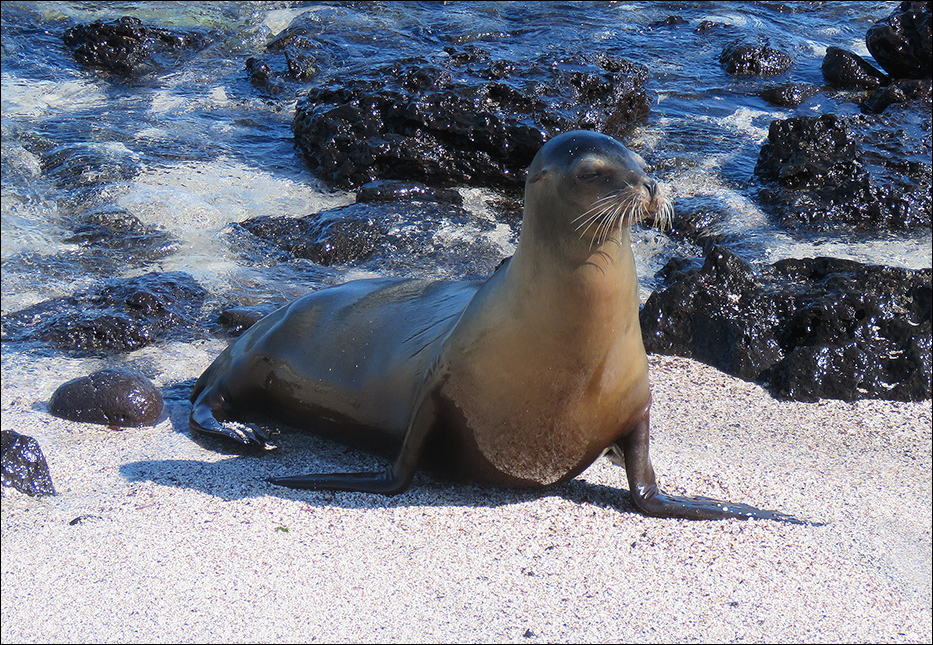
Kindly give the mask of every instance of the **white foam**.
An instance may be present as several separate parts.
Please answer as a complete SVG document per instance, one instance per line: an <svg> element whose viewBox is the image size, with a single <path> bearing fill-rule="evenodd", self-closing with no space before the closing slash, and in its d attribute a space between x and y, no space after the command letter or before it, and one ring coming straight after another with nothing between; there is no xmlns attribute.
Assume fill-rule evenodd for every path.
<svg viewBox="0 0 933 645"><path fill-rule="evenodd" d="M0 81L0 90L2 90L2 112L4 118L17 117L39 117L55 111L71 112L106 105L107 97L99 87L88 82L79 80L55 81L37 81L25 80L4 72Z"/></svg>

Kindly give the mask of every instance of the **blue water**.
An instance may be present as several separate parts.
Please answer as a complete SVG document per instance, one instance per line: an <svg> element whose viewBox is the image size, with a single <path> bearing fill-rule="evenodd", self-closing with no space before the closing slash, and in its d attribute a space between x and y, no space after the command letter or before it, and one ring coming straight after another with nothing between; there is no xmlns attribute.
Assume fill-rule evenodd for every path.
<svg viewBox="0 0 933 645"><path fill-rule="evenodd" d="M101 278L130 276L153 271L187 271L202 283L217 301L255 302L296 297L323 285L374 273L372 267L323 267L304 260L265 259L230 224L259 215L298 216L353 202L353 195L332 189L312 175L294 147L290 126L297 95L272 97L251 86L244 65L249 56L265 56L264 45L299 15L316 23L317 84L405 56L442 57L444 46L475 44L494 57L520 61L540 56L603 51L648 66L651 114L625 142L645 157L680 209L708 200L724 206L728 216L720 228L732 247L751 262L761 264L788 257L827 255L914 268L930 266L931 232L819 233L784 230L774 225L756 203L755 161L771 120L797 115L858 113L850 94L824 91L795 109L775 108L753 94L758 88L794 81L822 85L820 64L827 46L843 47L870 59L863 40L866 28L895 9L897 2L711 3L620 2L616 3L352 3L3 2L2 15L2 309L5 313L100 282ZM60 39L70 25L133 15L149 25L209 30L217 35L212 45L181 65L131 81L119 81L77 64ZM142 260L69 242L75 220L90 209L120 208L172 237L170 248L157 257ZM740 36L765 40L795 57L791 71L773 79L729 77L717 63L722 47ZM701 255L700 249L655 230L637 229L634 238L644 296L657 284L654 274L673 254ZM513 251L518 231L494 219L485 201L495 193L481 189L463 189L465 203L476 218L491 225L443 232L454 239L480 236L504 258ZM457 269L422 266L412 270L437 277L457 277ZM61 150L61 167L42 165L39 150ZM688 20L687 26L648 28L672 14ZM703 34L693 30L703 19L722 25Z"/></svg>

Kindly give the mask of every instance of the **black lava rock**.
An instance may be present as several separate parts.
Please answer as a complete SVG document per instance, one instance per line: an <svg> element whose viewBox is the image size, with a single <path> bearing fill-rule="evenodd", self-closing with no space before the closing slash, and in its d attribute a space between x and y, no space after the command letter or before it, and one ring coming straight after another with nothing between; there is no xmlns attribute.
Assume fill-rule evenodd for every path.
<svg viewBox="0 0 933 645"><path fill-rule="evenodd" d="M356 194L357 203L366 202L379 202L405 200L434 201L454 204L458 206L462 205L462 198L457 190L430 187L411 182L385 180L372 182L361 187Z"/></svg>
<svg viewBox="0 0 933 645"><path fill-rule="evenodd" d="M793 59L788 55L778 50L759 44L752 44L736 41L724 48L719 59L720 63L728 74L735 75L749 75L772 76L786 72L792 65Z"/></svg>
<svg viewBox="0 0 933 645"><path fill-rule="evenodd" d="M872 89L888 82L887 76L855 53L836 47L828 47L821 66L824 79L832 86L837 89L851 89L855 88Z"/></svg>
<svg viewBox="0 0 933 645"><path fill-rule="evenodd" d="M929 79L933 70L933 36L931 36L931 15L933 15L933 2L904 1L891 15L875 24L866 32L866 44L869 51L882 68L896 79Z"/></svg>
<svg viewBox="0 0 933 645"><path fill-rule="evenodd" d="M110 368L97 371L87 376L71 380L58 387L49 401L49 410L51 414L68 420L123 427L135 427L154 424L162 412L163 400L159 390L146 378L136 373L122 369Z"/></svg>
<svg viewBox="0 0 933 645"><path fill-rule="evenodd" d="M348 264L376 267L381 271L417 272L419 264L435 269L446 268L463 277L489 275L502 258L496 245L482 238L481 233L491 231L496 225L491 221L477 218L455 204L430 200L421 200L414 196L406 200L362 202L298 218L262 216L245 220L239 226L296 258L304 258L323 265Z"/></svg>
<svg viewBox="0 0 933 645"><path fill-rule="evenodd" d="M87 25L78 25L67 30L63 36L64 44L72 50L76 61L87 66L102 69L123 77L134 76L152 71L165 69L174 65L186 50L198 50L206 46L210 41L206 34L190 31L182 33L160 28L144 26L138 18L126 16L110 22L97 21Z"/></svg>
<svg viewBox="0 0 933 645"><path fill-rule="evenodd" d="M224 309L217 318L217 322L222 329L231 336L235 337L240 335L261 319L280 307L273 305L262 305L260 306L237 306Z"/></svg>
<svg viewBox="0 0 933 645"><path fill-rule="evenodd" d="M900 79L876 91L866 100L860 106L863 112L874 113L883 113L890 105L915 101L923 104L919 109L929 111L932 97L931 88L933 84L929 79Z"/></svg>
<svg viewBox="0 0 933 645"><path fill-rule="evenodd" d="M295 26L285 30L267 44L266 51L269 57L276 59L278 71L274 70L265 60L252 57L246 61L246 68L250 75L251 82L254 86L265 89L272 94L279 94L285 89L287 83L304 84L314 79L318 71L318 61L313 54L314 44L306 37L307 28L303 26Z"/></svg>
<svg viewBox="0 0 933 645"><path fill-rule="evenodd" d="M5 487L11 487L29 496L56 495L46 460L37 441L30 437L22 435L13 431L3 430L1 439L2 457L0 457L0 482Z"/></svg>
<svg viewBox="0 0 933 645"><path fill-rule="evenodd" d="M806 99L820 92L820 88L812 84L798 83L789 83L778 86L765 89L759 92L759 96L773 105L784 107L795 107L801 105Z"/></svg>
<svg viewBox="0 0 933 645"><path fill-rule="evenodd" d="M525 62L492 60L478 49L459 50L448 46L445 57L432 61L412 57L347 78L340 78L311 89L297 107L292 126L297 143L312 170L340 187L355 187L380 178L422 182L440 186L465 185L520 187L524 180L523 172L545 140L558 132L575 129L591 129L620 137L650 111L645 88L647 68L603 54L587 57L576 55L556 60L545 57Z"/></svg>
<svg viewBox="0 0 933 645"><path fill-rule="evenodd" d="M72 296L46 301L2 317L2 340L43 340L60 349L71 350L120 352L134 350L152 343L173 332L191 328L208 293L187 273L152 273L134 278L112 281L104 286L83 291Z"/></svg>
<svg viewBox="0 0 933 645"><path fill-rule="evenodd" d="M916 271L829 258L783 260L756 274L751 267L726 248L711 249L701 269L681 260L667 272L667 286L651 295L641 311L640 320L646 349L651 352L684 356L704 362L745 380L768 382L773 393L780 398L811 401L819 398L915 400L931 398L931 269Z"/></svg>
<svg viewBox="0 0 933 645"><path fill-rule="evenodd" d="M103 251L108 257L117 254L125 265L136 265L148 263L168 256L176 250L179 241L174 237L160 228L143 224L138 218L122 209L116 208L104 208L94 211L83 213L73 227L73 234L63 241L79 244L89 251Z"/></svg>
<svg viewBox="0 0 933 645"><path fill-rule="evenodd" d="M779 218L782 225L792 227L805 226L822 229L842 224L900 229L929 226L931 221L931 179L929 119L919 120L913 115L891 114L889 120L869 120L863 117L848 118L828 115L797 117L772 122L767 141L762 147L754 172L767 184L758 197ZM903 136L903 128L914 129L915 136Z"/></svg>

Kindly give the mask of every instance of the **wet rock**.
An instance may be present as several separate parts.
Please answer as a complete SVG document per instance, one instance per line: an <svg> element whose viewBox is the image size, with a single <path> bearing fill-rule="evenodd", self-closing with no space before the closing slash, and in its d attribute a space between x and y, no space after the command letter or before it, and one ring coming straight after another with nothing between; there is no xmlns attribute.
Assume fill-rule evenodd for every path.
<svg viewBox="0 0 933 645"><path fill-rule="evenodd" d="M649 24L649 29L671 26L675 26L688 23L689 22L680 16L672 15L662 20Z"/></svg>
<svg viewBox="0 0 933 645"><path fill-rule="evenodd" d="M299 218L261 216L244 221L239 226L294 257L308 259L323 265L348 264L377 268L381 271L417 271L419 267L442 268L453 271L455 275L488 275L503 257L499 245L483 236L495 228L495 222L474 217L459 206L431 201L405 200L390 202L362 202Z"/></svg>
<svg viewBox="0 0 933 645"><path fill-rule="evenodd" d="M899 6L891 15L872 26L866 33L866 44L872 56L895 79L929 79L933 70L933 36L931 36L931 2L908 2L901 2Z"/></svg>
<svg viewBox="0 0 933 645"><path fill-rule="evenodd" d="M388 233L388 225L365 217L349 217L321 218L318 214L297 218L262 216L246 220L239 225L259 238L270 242L294 257L308 259L325 266L361 261L369 257Z"/></svg>
<svg viewBox="0 0 933 645"><path fill-rule="evenodd" d="M0 459L0 481L3 487L11 487L29 496L56 495L45 458L37 441L31 437L25 436L13 431L3 430L0 440L2 451Z"/></svg>
<svg viewBox="0 0 933 645"><path fill-rule="evenodd" d="M250 75L251 82L254 86L265 89L273 94L279 94L287 88L289 83L304 84L314 79L320 67L313 51L317 45L306 37L307 27L295 26L283 31L266 45L266 57L276 64L275 70L262 58L251 57L246 62L246 68Z"/></svg>
<svg viewBox="0 0 933 645"><path fill-rule="evenodd" d="M121 262L131 265L139 265L166 257L175 251L179 241L161 228L145 225L138 218L122 209L104 207L102 209L82 214L73 228L73 235L63 241L78 244L87 249L106 251L109 258L115 251L119 254Z"/></svg>
<svg viewBox="0 0 933 645"><path fill-rule="evenodd" d="M762 203L778 217L782 225L791 227L806 226L818 229L831 228L840 224L898 229L915 228L930 225L931 207L930 123L928 118L908 113L890 113L881 118L852 117L848 118L832 115L796 117L772 122L767 141L762 147L754 172L768 184L759 194Z"/></svg>
<svg viewBox="0 0 933 645"><path fill-rule="evenodd" d="M138 173L138 163L124 146L82 141L50 146L39 154L44 175L63 187L92 189L103 184L129 183Z"/></svg>
<svg viewBox="0 0 933 645"><path fill-rule="evenodd" d="M872 89L888 82L887 76L859 56L849 51L836 47L828 47L821 66L824 79L832 86L837 89Z"/></svg>
<svg viewBox="0 0 933 645"><path fill-rule="evenodd" d="M931 269L916 271L829 258L781 260L758 273L728 249L718 246L709 252L701 268L686 260L677 260L665 270L666 286L650 295L639 316L647 351L684 356L704 362L745 380L767 382L776 397L811 401L819 398L917 400L931 398Z"/></svg>
<svg viewBox="0 0 933 645"><path fill-rule="evenodd" d="M145 376L123 369L109 368L97 371L89 375L68 381L56 389L49 402L49 410L51 414L68 420L122 427L135 427L154 424L162 413L163 399L158 389Z"/></svg>
<svg viewBox="0 0 933 645"><path fill-rule="evenodd" d="M694 31L697 33L705 33L714 29L719 28L727 28L732 26L731 24L721 23L717 23L712 21L706 20L702 20L699 24Z"/></svg>
<svg viewBox="0 0 933 645"><path fill-rule="evenodd" d="M753 44L736 41L724 48L719 59L720 63L728 74L735 75L749 75L770 76L784 73L791 67L793 60L790 56L780 51L761 44Z"/></svg>
<svg viewBox="0 0 933 645"><path fill-rule="evenodd" d="M697 196L680 200L671 223L669 234L675 238L689 241L701 247L706 251L723 241L722 224L728 220L729 214L729 207L719 199L707 196Z"/></svg>
<svg viewBox="0 0 933 645"><path fill-rule="evenodd" d="M355 187L381 178L421 182L439 186L466 185L521 187L525 169L545 140L559 132L574 129L592 129L620 137L649 112L646 90L647 68L606 54L568 56L557 60L547 57L523 61L491 60L483 50L446 47L446 56L433 60L409 58L346 78L334 79L310 90L297 107L292 127L298 145L312 170L340 187Z"/></svg>
<svg viewBox="0 0 933 645"><path fill-rule="evenodd" d="M66 30L63 36L63 43L71 49L76 61L84 65L105 70L123 77L140 75L152 71L158 71L170 68L183 58L186 51L191 52L204 48L211 41L207 34L193 31L177 32L155 27L144 26L138 18L125 16L110 22L97 21L87 25L77 25Z"/></svg>
<svg viewBox="0 0 933 645"><path fill-rule="evenodd" d="M781 107L797 107L810 97L820 92L820 87L811 84L801 83L789 83L778 86L765 89L759 92L759 96L771 104Z"/></svg>
<svg viewBox="0 0 933 645"><path fill-rule="evenodd" d="M458 206L462 205L462 198L457 190L451 189L434 188L411 182L393 181L385 181L371 182L361 187L356 194L357 203L366 202L393 201L405 199L423 201L434 201L454 204Z"/></svg>
<svg viewBox="0 0 933 645"><path fill-rule="evenodd" d="M240 335L261 319L279 308L279 306L273 305L264 305L262 306L238 306L225 309L221 312L217 319L217 324L231 336L235 337Z"/></svg>
<svg viewBox="0 0 933 645"><path fill-rule="evenodd" d="M187 273L152 273L134 278L111 281L103 286L84 290L72 296L46 301L2 317L2 338L9 341L42 340L57 348L68 350L117 352L133 350L151 344L164 337L192 329L207 292Z"/></svg>
<svg viewBox="0 0 933 645"><path fill-rule="evenodd" d="M861 108L864 112L875 113L882 113L892 104L916 101L921 104L919 109L929 111L931 103L931 81L927 79L900 79L876 91L865 101L861 104Z"/></svg>

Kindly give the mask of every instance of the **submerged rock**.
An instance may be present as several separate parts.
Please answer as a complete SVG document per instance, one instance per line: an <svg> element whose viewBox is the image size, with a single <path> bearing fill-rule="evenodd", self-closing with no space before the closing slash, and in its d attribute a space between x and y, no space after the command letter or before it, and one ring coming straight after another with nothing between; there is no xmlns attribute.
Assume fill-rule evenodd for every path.
<svg viewBox="0 0 933 645"><path fill-rule="evenodd" d="M12 431L2 430L2 457L0 457L0 481L3 487L11 487L29 496L56 495L46 460L37 441L30 437Z"/></svg>
<svg viewBox="0 0 933 645"><path fill-rule="evenodd" d="M931 398L931 269L915 271L830 258L782 260L758 273L728 249L718 246L709 252L701 268L675 259L667 272L666 287L651 294L639 315L646 349L650 352L694 358L747 381L766 381L776 397L809 401L821 398L855 399L872 398L907 401Z"/></svg>
<svg viewBox="0 0 933 645"><path fill-rule="evenodd" d="M407 200L362 202L298 218L262 216L245 220L239 226L296 258L304 258L323 265L350 264L386 271L417 272L419 266L433 270L439 267L461 277L489 275L504 255L498 244L486 237L497 225L492 221L475 217L459 206L447 202L424 201L414 197Z"/></svg>
<svg viewBox="0 0 933 645"><path fill-rule="evenodd" d="M310 90L297 106L292 126L295 138L311 169L340 187L355 187L377 179L398 179L442 186L467 185L519 187L524 183L524 170L544 141L559 132L575 129L591 129L619 137L650 111L646 92L647 68L606 54L568 56L557 60L544 56L534 60L516 61L491 60L483 50L447 47L445 57L434 60L408 58L349 77L334 79Z"/></svg>
<svg viewBox="0 0 933 645"><path fill-rule="evenodd" d="M271 94L281 94L286 88L286 82L304 84L314 79L318 71L318 62L313 53L314 43L306 37L307 28L299 26L287 29L278 35L266 45L267 55L278 62L278 71L270 66L265 59L252 57L246 60L246 68L250 75L251 83L255 86L266 90Z"/></svg>
<svg viewBox="0 0 933 645"><path fill-rule="evenodd" d="M181 272L165 273L151 273L133 278L111 281L104 286L88 289L71 296L46 301L2 317L2 339L15 341L28 340L43 340L60 349L90 351L130 351L153 343L171 333L193 327L195 315L199 312L207 293L190 275Z"/></svg>
<svg viewBox="0 0 933 645"><path fill-rule="evenodd" d="M89 212L82 213L73 227L73 235L64 239L65 242L79 244L86 249L86 253L100 252L107 256L118 255L124 264L134 266L158 260L172 254L177 248L179 240L161 228L144 224L135 216L119 208L105 207Z"/></svg>
<svg viewBox="0 0 933 645"><path fill-rule="evenodd" d="M135 427L154 424L162 413L163 399L158 389L144 376L124 369L108 368L69 381L57 388L50 400L49 407L51 414L68 420L123 427Z"/></svg>

